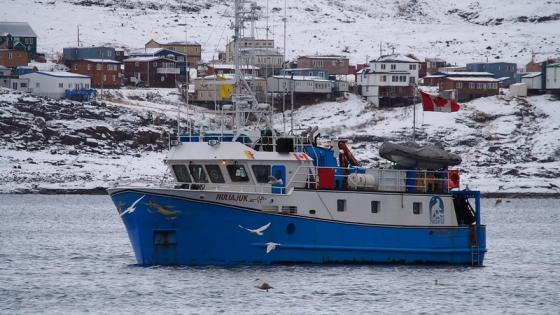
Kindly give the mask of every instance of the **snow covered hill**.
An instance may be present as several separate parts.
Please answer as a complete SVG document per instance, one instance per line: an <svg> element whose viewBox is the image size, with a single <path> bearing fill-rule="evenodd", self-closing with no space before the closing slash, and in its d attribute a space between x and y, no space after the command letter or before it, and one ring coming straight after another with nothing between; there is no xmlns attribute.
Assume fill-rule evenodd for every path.
<svg viewBox="0 0 560 315"><path fill-rule="evenodd" d="M118 183L127 184L157 185L169 177L163 162L169 134L175 133L178 98L174 91L153 89L113 91L112 95L103 102L90 105L31 97L0 89L0 179L0 192L29 191L57 188L67 189L105 187ZM462 156L463 162L459 167L462 173L462 184L485 192L514 193L524 192L560 193L560 100L548 95L523 98L512 98L497 96L479 99L463 105L458 113L423 112L417 104L417 141L422 144L429 143L439 145ZM387 163L378 156L378 148L385 139L400 142L411 140L413 107L377 110L353 94L348 100L302 107L294 111L294 126L304 129L310 126L319 126L322 136L319 141L327 145L330 138L347 138L351 140L350 147L365 165L378 166ZM188 118L198 127L216 128L219 118L205 108L193 107ZM282 114L274 116L276 129L283 130ZM183 109L183 119L187 110Z"/></svg>
<svg viewBox="0 0 560 315"><path fill-rule="evenodd" d="M379 54L379 42L384 41L386 53L392 46L397 51L427 57L441 57L456 63L498 59L526 64L530 59L533 50L539 60L560 54L560 0L499 0L485 1L463 0L450 1L442 0L347 0L343 1L323 0L298 1L288 0L287 56L291 58L301 54L330 53L350 55L352 63L362 63ZM80 25L81 39L85 45L108 44L135 48L141 47L152 38L163 41L185 40L185 21L187 22L189 39L199 41L203 46L203 58L208 59L217 56L216 51L222 50L233 34L229 27L232 20L233 1L212 0L3 0L0 20L20 20L30 22L39 37L39 50L49 53L60 52L64 46L76 45L77 25ZM283 29L281 20L284 15L284 0L260 0L256 3L262 8L256 31L257 36L265 37L267 1L269 10L269 25L277 46L282 46Z"/></svg>

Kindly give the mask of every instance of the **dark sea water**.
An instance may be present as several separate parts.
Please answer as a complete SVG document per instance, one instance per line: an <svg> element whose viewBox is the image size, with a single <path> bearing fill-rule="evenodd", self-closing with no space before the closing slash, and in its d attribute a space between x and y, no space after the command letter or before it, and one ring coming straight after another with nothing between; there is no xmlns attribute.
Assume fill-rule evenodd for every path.
<svg viewBox="0 0 560 315"><path fill-rule="evenodd" d="M483 221L487 226L487 245L489 250L483 268L410 266L286 266L223 268L157 267L146 268L136 266L126 232L108 196L92 196L0 195L0 314L204 314L215 313L238 314L355 314L366 313L417 314L469 313L474 314L560 314L560 200L516 199L496 205L494 200L483 200ZM268 293L254 288L254 278L264 278L275 288Z"/></svg>

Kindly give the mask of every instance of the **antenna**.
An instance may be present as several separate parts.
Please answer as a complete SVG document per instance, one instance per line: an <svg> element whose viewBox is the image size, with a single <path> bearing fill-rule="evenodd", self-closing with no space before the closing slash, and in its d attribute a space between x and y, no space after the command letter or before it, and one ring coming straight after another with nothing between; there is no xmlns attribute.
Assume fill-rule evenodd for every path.
<svg viewBox="0 0 560 315"><path fill-rule="evenodd" d="M79 26L81 25L77 24L77 47L80 47L80 31Z"/></svg>

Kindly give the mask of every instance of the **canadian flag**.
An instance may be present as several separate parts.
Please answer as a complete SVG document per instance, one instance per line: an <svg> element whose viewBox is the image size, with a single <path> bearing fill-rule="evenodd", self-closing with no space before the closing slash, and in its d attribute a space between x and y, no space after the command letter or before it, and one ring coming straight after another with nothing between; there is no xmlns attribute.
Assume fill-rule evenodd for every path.
<svg viewBox="0 0 560 315"><path fill-rule="evenodd" d="M460 108L459 104L449 99L444 98L436 95L432 95L421 91L420 92L422 99L423 111L450 112L457 112Z"/></svg>

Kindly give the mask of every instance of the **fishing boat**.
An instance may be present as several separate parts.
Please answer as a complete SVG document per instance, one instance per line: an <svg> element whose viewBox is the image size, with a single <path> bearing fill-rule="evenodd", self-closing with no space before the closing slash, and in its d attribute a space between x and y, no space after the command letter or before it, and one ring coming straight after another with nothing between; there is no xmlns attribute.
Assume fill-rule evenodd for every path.
<svg viewBox="0 0 560 315"><path fill-rule="evenodd" d="M238 41L243 20L240 0L235 0L235 90L231 105L224 105L220 111L231 118L230 128L224 125L217 131L178 130L178 138L170 142L170 149L164 161L173 177L172 182L158 187L116 187L107 189L125 225L138 265L237 265L303 263L378 263L482 265L486 249L486 228L481 223L480 192L460 189L459 170L449 168L461 162L457 157L431 148L427 150L409 149L396 145L384 145L383 155L394 163L388 168L365 168L352 153L346 139L331 139L319 144L319 129L315 127L301 131L279 132L272 126L271 107L257 102L240 70Z"/></svg>

